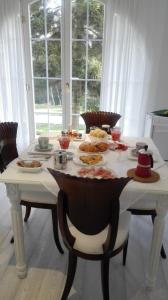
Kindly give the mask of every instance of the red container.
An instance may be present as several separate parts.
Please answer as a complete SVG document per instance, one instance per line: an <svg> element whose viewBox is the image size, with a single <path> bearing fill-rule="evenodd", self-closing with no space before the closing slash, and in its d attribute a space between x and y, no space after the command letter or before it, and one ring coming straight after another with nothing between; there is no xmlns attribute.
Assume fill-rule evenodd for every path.
<svg viewBox="0 0 168 300"><path fill-rule="evenodd" d="M115 141L120 141L121 133L121 132L120 128L119 128L115 127L117 128L112 128L111 131L112 140Z"/></svg>
<svg viewBox="0 0 168 300"><path fill-rule="evenodd" d="M139 149L138 156L138 163L135 172L136 175L140 177L150 177L151 175L151 169L153 166L153 161L152 154L151 152L144 149L140 150Z"/></svg>
<svg viewBox="0 0 168 300"><path fill-rule="evenodd" d="M63 136L59 138L58 139L61 149L68 149L69 148L70 138L67 136Z"/></svg>

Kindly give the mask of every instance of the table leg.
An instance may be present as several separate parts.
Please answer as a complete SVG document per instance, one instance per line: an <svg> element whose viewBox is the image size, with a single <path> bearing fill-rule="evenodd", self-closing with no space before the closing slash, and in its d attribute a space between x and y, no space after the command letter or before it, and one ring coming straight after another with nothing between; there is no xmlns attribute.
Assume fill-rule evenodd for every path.
<svg viewBox="0 0 168 300"><path fill-rule="evenodd" d="M156 212L157 210L157 215L154 222L152 239L151 244L149 259L147 274L146 281L146 286L149 288L153 288L155 285L160 258L160 252L163 240L163 237L165 225L165 215L166 217L168 206L167 208L166 201L164 206L164 200L163 197L161 201L157 201Z"/></svg>
<svg viewBox="0 0 168 300"><path fill-rule="evenodd" d="M14 236L14 245L15 249L16 263L17 273L19 278L25 278L27 274L27 269L25 261L25 255L24 242L23 229L22 212L20 203L19 190L18 185L14 184L6 184L7 192L7 194L10 200L11 204L11 213L12 221Z"/></svg>

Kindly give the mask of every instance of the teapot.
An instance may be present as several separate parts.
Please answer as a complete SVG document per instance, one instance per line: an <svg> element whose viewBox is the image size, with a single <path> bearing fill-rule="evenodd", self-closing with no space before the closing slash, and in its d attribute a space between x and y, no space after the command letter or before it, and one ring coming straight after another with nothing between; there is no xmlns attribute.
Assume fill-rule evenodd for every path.
<svg viewBox="0 0 168 300"><path fill-rule="evenodd" d="M148 146L147 145L144 147L145 148L138 151L138 163L135 172L136 175L140 177L150 177L151 175L151 168L153 168L153 161L152 152L148 150Z"/></svg>

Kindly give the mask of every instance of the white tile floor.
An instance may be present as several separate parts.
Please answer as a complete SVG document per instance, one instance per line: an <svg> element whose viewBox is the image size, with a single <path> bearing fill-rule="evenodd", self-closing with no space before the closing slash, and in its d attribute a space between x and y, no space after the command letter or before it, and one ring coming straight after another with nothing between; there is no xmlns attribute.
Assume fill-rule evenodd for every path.
<svg viewBox="0 0 168 300"><path fill-rule="evenodd" d="M0 188L0 300L59 300L64 286L67 263L67 250L64 255L60 255L55 246L53 239L50 212L46 210L34 209L32 212L28 223L24 225L25 231L25 244L27 261L29 266L28 277L23 280L17 279L15 267L14 246L10 244L11 233L10 208L9 202L5 194L4 186L1 183ZM152 223L150 217L137 217L133 216L131 225L127 259L127 263L125 267L122 266L122 258L121 254L112 259L110 265L110 299L119 300L168 300L168 258L165 260L160 259L160 263L156 287L153 291L146 290L144 285L146 268L147 264L152 231ZM92 262L79 259L77 270L73 286L69 298L71 300L102 300L100 270L100 266L99 262ZM168 223L164 235L164 246L168 256Z"/></svg>

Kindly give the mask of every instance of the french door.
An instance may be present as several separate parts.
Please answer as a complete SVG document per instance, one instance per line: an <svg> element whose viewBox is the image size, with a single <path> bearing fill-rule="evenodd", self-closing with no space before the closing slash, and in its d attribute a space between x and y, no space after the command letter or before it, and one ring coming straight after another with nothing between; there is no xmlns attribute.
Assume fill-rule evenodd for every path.
<svg viewBox="0 0 168 300"><path fill-rule="evenodd" d="M27 89L31 136L36 135L46 132L53 132L70 127L80 130L84 129L84 124L80 116L81 113L87 110L99 110L100 104L103 40L104 18L104 12L105 8L102 1L94 0L35 0L37 1L23 0L23 34L25 49L25 60L27 83Z"/></svg>

